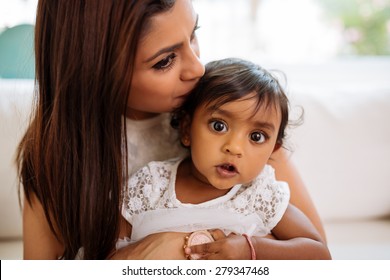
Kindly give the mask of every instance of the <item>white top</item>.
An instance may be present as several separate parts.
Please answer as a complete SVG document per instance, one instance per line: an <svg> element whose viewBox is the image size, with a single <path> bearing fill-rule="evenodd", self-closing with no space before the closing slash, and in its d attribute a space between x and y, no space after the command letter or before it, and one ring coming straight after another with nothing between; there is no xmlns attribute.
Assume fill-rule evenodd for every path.
<svg viewBox="0 0 390 280"><path fill-rule="evenodd" d="M170 126L171 114L165 113L152 118L144 120L132 120L126 117L126 123L127 139L129 174L131 175L136 171L151 161L159 161L188 154L188 150L182 147L179 140L178 131Z"/></svg>
<svg viewBox="0 0 390 280"><path fill-rule="evenodd" d="M133 227L130 242L135 242L153 233L170 231L183 232L191 232L196 230L213 229L218 228L224 230L226 234L233 232L239 234L245 233L249 235L266 235L279 222L287 207L290 195L287 183L276 181L273 168L267 164L259 175L251 183L244 185L235 185L226 195L198 204L182 203L177 199L175 189L175 182L178 166L184 157L159 162L153 161L138 171L130 178L128 190L124 195L124 201L122 209L122 214Z"/></svg>

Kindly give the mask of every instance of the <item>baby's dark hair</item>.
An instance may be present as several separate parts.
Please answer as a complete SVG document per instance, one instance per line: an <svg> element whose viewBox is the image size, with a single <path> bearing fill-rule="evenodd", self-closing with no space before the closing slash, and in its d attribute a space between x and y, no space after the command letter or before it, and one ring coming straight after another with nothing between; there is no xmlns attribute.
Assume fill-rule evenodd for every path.
<svg viewBox="0 0 390 280"><path fill-rule="evenodd" d="M235 58L228 58L211 62L207 64L205 74L180 108L174 112L172 124L177 126L183 116L188 116L192 119L194 112L199 106L213 102L213 106L216 109L227 103L244 97L250 95L250 98L257 98L257 106L254 113L262 106L277 106L281 114L281 121L276 143L282 147L285 136L285 131L289 118L289 104L288 99L282 87L274 76L266 70L258 65L246 60ZM255 91L255 96L251 95Z"/></svg>

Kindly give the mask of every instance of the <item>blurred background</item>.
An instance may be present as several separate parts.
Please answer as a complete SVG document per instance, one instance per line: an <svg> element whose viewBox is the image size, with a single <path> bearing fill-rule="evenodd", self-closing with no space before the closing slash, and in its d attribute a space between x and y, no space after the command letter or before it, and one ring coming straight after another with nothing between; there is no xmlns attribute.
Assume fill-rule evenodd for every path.
<svg viewBox="0 0 390 280"><path fill-rule="evenodd" d="M199 21L200 28L198 34L200 39L202 58L207 61L228 56L255 57L262 61L281 63L321 62L335 57L384 56L390 55L390 0L252 0L193 0L194 5L200 16ZM35 11L37 0L0 0L0 31L21 24L34 24Z"/></svg>
<svg viewBox="0 0 390 280"><path fill-rule="evenodd" d="M193 0L194 6L199 15L199 27L198 33L202 62L228 57L239 57L249 59L266 67L284 72L287 78L283 82L289 94L293 112L296 105L304 108L305 118L303 125L291 131L289 144L293 152L291 157L303 178L324 222L332 255L336 259L390 259L390 111L390 0ZM0 219L0 259L20 259L22 255L22 244L21 213L17 201L15 168L13 162L15 148L26 126L34 85L33 29L37 0L0 0L0 159Z"/></svg>
<svg viewBox="0 0 390 280"><path fill-rule="evenodd" d="M206 59L231 55L254 57L267 61L287 63L296 63L322 61L341 56L385 56L390 54L390 0L384 0L284 0L195 0L194 3L200 15L200 24L203 28L199 30L201 45L203 43L202 54Z"/></svg>

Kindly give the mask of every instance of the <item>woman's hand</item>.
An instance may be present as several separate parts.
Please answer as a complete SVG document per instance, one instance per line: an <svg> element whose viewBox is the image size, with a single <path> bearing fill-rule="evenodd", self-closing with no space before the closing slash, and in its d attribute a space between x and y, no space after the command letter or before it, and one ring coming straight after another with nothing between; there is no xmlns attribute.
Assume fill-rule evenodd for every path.
<svg viewBox="0 0 390 280"><path fill-rule="evenodd" d="M187 233L167 232L163 233L158 233L150 235L141 240L140 241L125 247L118 250L112 255L111 255L110 259L145 260L169 260L167 259L176 260L186 260L183 247Z"/></svg>
<svg viewBox="0 0 390 280"><path fill-rule="evenodd" d="M244 236L233 234L226 236L221 230L217 229L218 230L209 230L215 241L214 242L197 245L192 246L185 249L186 255L195 254L201 255L200 259L207 260L236 259L234 260L243 259L251 259L251 253L250 248Z"/></svg>

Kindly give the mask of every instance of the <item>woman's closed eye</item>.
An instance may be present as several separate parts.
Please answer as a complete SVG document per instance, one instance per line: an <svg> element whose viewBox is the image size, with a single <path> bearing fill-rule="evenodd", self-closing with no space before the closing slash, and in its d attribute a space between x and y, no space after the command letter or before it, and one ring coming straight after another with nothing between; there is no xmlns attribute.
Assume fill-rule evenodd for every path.
<svg viewBox="0 0 390 280"><path fill-rule="evenodd" d="M155 64L153 66L154 69L159 70L168 70L172 67L173 67L175 61L176 55L175 53L171 53L166 57L161 60Z"/></svg>
<svg viewBox="0 0 390 280"><path fill-rule="evenodd" d="M201 26L196 25L194 29L192 34L191 35L191 39L190 37L191 43L195 38L196 40L197 35L196 32L200 27Z"/></svg>
<svg viewBox="0 0 390 280"><path fill-rule="evenodd" d="M211 130L219 133L227 131L228 127L226 123L220 120L209 121L209 126Z"/></svg>
<svg viewBox="0 0 390 280"><path fill-rule="evenodd" d="M194 28L191 34L190 41L191 39L191 42L197 37L196 32L200 27L198 23L199 21L199 17L197 14L197 16Z"/></svg>

